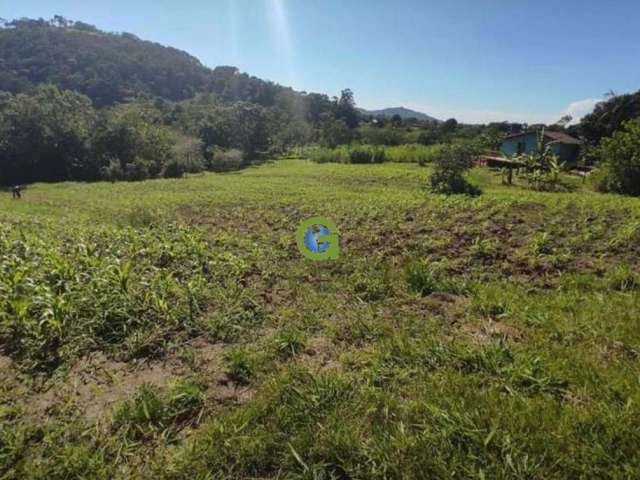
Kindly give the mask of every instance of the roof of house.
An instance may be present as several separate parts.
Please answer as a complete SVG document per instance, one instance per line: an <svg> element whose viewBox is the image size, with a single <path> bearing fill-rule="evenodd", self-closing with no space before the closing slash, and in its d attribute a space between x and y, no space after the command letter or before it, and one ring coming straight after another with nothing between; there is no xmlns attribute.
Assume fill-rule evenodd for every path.
<svg viewBox="0 0 640 480"><path fill-rule="evenodd" d="M559 143L576 145L580 145L581 141L563 132L559 132L546 130L545 129L544 134L546 138L551 140L551 143ZM537 134L537 131L529 131L511 135L504 138L503 141L506 140L523 136L531 134Z"/></svg>

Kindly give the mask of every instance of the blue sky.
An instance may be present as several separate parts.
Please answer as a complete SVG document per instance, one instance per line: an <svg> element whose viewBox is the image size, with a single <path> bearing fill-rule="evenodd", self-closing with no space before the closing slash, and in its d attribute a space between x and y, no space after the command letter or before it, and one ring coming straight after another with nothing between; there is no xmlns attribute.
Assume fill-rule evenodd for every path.
<svg viewBox="0 0 640 480"><path fill-rule="evenodd" d="M79 0L0 0L0 17L11 19L24 16L49 18L55 14L91 23L107 31L128 31L140 37L185 50L209 66L234 65L254 75L303 90L337 95L342 88L352 88L359 105L368 109L403 105L442 118L454 117L467 122L506 120L551 123L567 112L579 117L610 89L620 93L640 90L640 5L637 0L596 1L590 0L521 1L491 0L197 0L113 0L109 1Z"/></svg>

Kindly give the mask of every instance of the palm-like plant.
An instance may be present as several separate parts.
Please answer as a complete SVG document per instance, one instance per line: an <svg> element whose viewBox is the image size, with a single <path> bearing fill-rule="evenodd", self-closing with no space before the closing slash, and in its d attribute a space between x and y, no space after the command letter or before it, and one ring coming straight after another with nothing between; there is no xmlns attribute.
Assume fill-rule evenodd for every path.
<svg viewBox="0 0 640 480"><path fill-rule="evenodd" d="M525 165L525 176L530 186L537 190L543 189L548 187L555 188L559 184L560 174L565 168L565 163L560 161L559 157L554 152L551 144L545 139L545 130L541 129L538 133L536 151L521 155L517 158Z"/></svg>

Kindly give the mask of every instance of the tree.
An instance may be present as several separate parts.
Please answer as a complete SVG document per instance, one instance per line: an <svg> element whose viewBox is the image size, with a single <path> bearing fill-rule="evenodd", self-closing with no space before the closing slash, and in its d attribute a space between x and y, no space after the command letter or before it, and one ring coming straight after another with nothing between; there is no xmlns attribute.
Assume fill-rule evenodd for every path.
<svg viewBox="0 0 640 480"><path fill-rule="evenodd" d="M553 125L555 125L559 127L564 128L574 119L571 115L564 115Z"/></svg>
<svg viewBox="0 0 640 480"><path fill-rule="evenodd" d="M115 107L103 113L99 120L93 140L94 148L94 156L99 162L100 171L104 174L105 168L110 166L114 161L118 163L126 180L140 180L161 175L164 167L173 157L174 138L166 127L160 124L158 112L143 104L127 104Z"/></svg>
<svg viewBox="0 0 640 480"><path fill-rule="evenodd" d="M397 127L398 127L402 126L403 122L402 117L398 114L394 114L391 119L391 124Z"/></svg>
<svg viewBox="0 0 640 480"><path fill-rule="evenodd" d="M256 158L258 154L267 151L269 147L269 121L267 112L264 107L246 102L238 102L233 105L212 109L202 123L199 134L204 145L205 151L210 151L212 147L218 147L224 149L232 148L241 150L244 154L245 158L250 159Z"/></svg>
<svg viewBox="0 0 640 480"><path fill-rule="evenodd" d="M621 128L624 123L632 119L640 117L640 91L633 94L619 95L614 94L605 101L597 104L593 112L582 119L577 129L579 133L592 143L597 145L603 137L608 137Z"/></svg>
<svg viewBox="0 0 640 480"><path fill-rule="evenodd" d="M335 106L334 110L335 118L344 121L344 122L348 128L352 129L357 127L359 123L359 114L356 108L353 92L349 89L342 90L340 98L335 100Z"/></svg>
<svg viewBox="0 0 640 480"><path fill-rule="evenodd" d="M596 153L601 162L601 168L604 174L600 186L603 190L640 197L640 118L625 123L622 129L609 138L603 139Z"/></svg>
<svg viewBox="0 0 640 480"><path fill-rule="evenodd" d="M444 133L446 134L455 132L458 126L458 122L455 118L451 118L443 122L440 126L440 130Z"/></svg>
<svg viewBox="0 0 640 480"><path fill-rule="evenodd" d="M346 123L342 120L336 119L330 119L323 124L322 133L322 144L330 148L334 148L339 145L351 143L352 138L352 134Z"/></svg>
<svg viewBox="0 0 640 480"><path fill-rule="evenodd" d="M60 15L54 15L53 19L50 22L50 24L56 27L61 28L68 28L72 23L64 17Z"/></svg>
<svg viewBox="0 0 640 480"><path fill-rule="evenodd" d="M21 95L5 97L0 103L0 167L1 174L0 183L26 183L36 181L60 181L72 179L89 179L90 175L86 170L90 136L95 124L95 113L88 98L78 93L60 90L56 87L50 85L38 87L31 95Z"/></svg>
<svg viewBox="0 0 640 480"><path fill-rule="evenodd" d="M471 144L450 144L445 146L440 150L440 154L434 161L434 169L430 179L430 190L435 193L440 193L449 195L454 194L459 194L476 195L480 194L480 190L465 180L464 176L465 172L473 166L473 161L478 153L477 149Z"/></svg>

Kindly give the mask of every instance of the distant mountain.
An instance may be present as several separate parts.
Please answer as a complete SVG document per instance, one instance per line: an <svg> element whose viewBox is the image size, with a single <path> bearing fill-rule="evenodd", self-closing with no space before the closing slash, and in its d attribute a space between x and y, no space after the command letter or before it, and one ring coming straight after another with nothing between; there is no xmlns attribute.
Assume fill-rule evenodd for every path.
<svg viewBox="0 0 640 480"><path fill-rule="evenodd" d="M392 108L388 108L379 110L371 110L359 109L362 114L377 117L379 116L391 118L395 115L399 115L403 119L415 118L422 121L432 121L439 122L439 120L426 114L412 110L402 107L396 107Z"/></svg>

